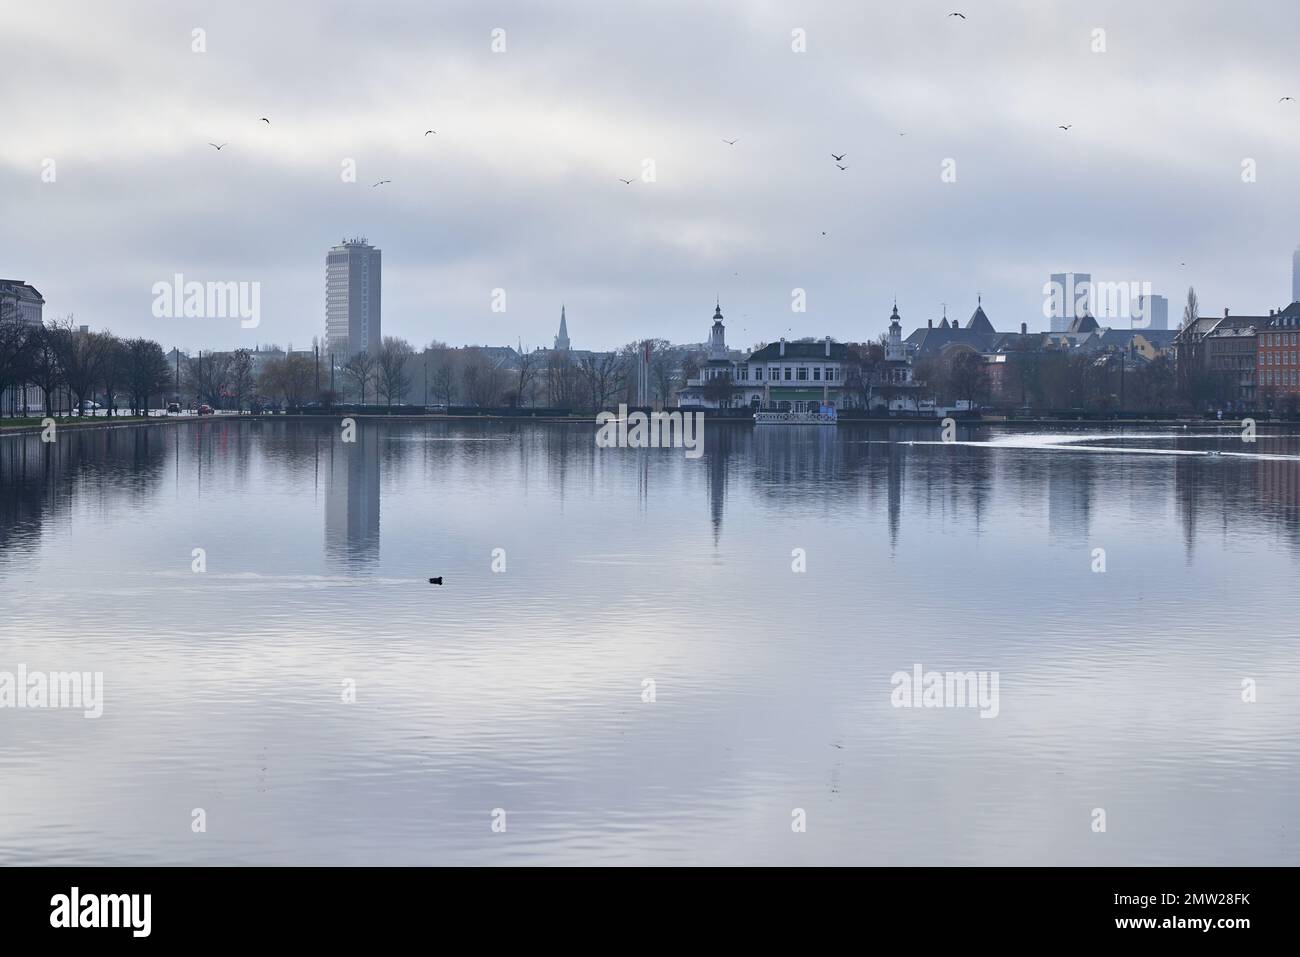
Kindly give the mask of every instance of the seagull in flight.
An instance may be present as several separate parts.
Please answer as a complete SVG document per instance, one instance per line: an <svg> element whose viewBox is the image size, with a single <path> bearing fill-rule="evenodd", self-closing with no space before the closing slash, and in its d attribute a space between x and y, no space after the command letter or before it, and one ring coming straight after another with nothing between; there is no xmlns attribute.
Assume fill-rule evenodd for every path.
<svg viewBox="0 0 1300 957"><path fill-rule="evenodd" d="M270 125L270 121L267 117L263 117L259 119L261 120L260 121Z"/></svg>
<svg viewBox="0 0 1300 957"><path fill-rule="evenodd" d="M224 146L228 145L228 143L224 143L219 145L214 143L209 142L208 145L213 146L216 150L220 151Z"/></svg>
<svg viewBox="0 0 1300 957"><path fill-rule="evenodd" d="M838 155L832 153L832 158L838 163L844 159L846 154L842 154Z"/></svg>
<svg viewBox="0 0 1300 957"><path fill-rule="evenodd" d="M424 136L426 136L432 134L436 135L437 131L436 130L432 130L430 129L425 132Z"/></svg>
<svg viewBox="0 0 1300 957"><path fill-rule="evenodd" d="M1058 128L1062 130L1067 131L1072 128L1072 124L1068 125L1058 125Z"/></svg>
<svg viewBox="0 0 1300 957"><path fill-rule="evenodd" d="M836 163L837 167L842 171L846 171L847 167L841 164Z"/></svg>
<svg viewBox="0 0 1300 957"><path fill-rule="evenodd" d="M383 179L371 185L373 189L374 188L392 181L388 179Z"/></svg>
<svg viewBox="0 0 1300 957"><path fill-rule="evenodd" d="M632 185L633 180L629 179L625 179L620 177L619 181L627 185Z"/></svg>
<svg viewBox="0 0 1300 957"><path fill-rule="evenodd" d="M964 20L968 18L962 13L958 12L953 12L948 15L949 18L954 17L958 17Z"/></svg>
<svg viewBox="0 0 1300 957"><path fill-rule="evenodd" d="M1289 96L1284 96L1279 99L1279 103L1287 101L1293 101L1295 97Z"/></svg>
<svg viewBox="0 0 1300 957"><path fill-rule="evenodd" d="M728 145L734 146L738 141L737 139L728 140L724 138L722 141Z"/></svg>

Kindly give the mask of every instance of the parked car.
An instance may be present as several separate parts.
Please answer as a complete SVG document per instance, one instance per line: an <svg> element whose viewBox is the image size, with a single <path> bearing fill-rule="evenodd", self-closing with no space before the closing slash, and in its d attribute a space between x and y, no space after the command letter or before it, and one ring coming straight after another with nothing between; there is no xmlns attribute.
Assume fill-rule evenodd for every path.
<svg viewBox="0 0 1300 957"><path fill-rule="evenodd" d="M197 410L197 414L201 416L206 415L210 415L214 413L214 411L210 405L206 404L200 404Z"/></svg>
<svg viewBox="0 0 1300 957"><path fill-rule="evenodd" d="M167 406L167 410L168 414L176 414L180 412L180 406L178 402L170 402Z"/></svg>

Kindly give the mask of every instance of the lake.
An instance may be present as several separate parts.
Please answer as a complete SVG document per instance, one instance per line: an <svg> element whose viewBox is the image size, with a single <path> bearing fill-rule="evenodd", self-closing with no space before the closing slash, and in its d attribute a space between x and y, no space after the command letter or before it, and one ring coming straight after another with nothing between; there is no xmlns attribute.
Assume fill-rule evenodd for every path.
<svg viewBox="0 0 1300 957"><path fill-rule="evenodd" d="M595 424L358 419L355 443L343 443L338 420L219 419L164 426L0 438L0 673L102 672L101 716L70 707L0 707L0 864L1299 864L1295 795L1300 792L1300 596L1300 436L1293 428L1246 443L1228 427L1057 433L981 426L942 444L934 427L708 425L698 460L677 449L595 448ZM931 707L907 683L931 672L979 675L997 704L939 696Z"/></svg>

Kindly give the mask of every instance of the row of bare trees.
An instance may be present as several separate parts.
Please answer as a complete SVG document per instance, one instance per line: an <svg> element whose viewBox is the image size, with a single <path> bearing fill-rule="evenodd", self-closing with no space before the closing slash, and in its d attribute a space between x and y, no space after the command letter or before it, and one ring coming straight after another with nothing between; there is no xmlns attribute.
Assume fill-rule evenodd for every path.
<svg viewBox="0 0 1300 957"><path fill-rule="evenodd" d="M111 417L123 399L133 413L140 414L150 407L150 399L163 396L172 381L166 356L159 344L144 338L121 339L109 332L93 332L78 327L72 317L39 324L25 322L12 315L0 315L0 396L8 396L8 415L27 415L31 404L28 394L32 388L39 393L45 414L80 414L90 402L100 401Z"/></svg>

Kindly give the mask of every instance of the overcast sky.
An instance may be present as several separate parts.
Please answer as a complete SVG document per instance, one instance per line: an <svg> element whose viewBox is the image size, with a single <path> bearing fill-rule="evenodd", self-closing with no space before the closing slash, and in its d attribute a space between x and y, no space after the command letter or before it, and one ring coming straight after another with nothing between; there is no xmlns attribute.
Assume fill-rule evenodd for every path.
<svg viewBox="0 0 1300 957"><path fill-rule="evenodd" d="M414 342L550 345L564 301L574 348L610 348L646 336L701 342L720 295L732 347L801 334L862 341L882 332L895 296L907 331L942 313L968 318L979 294L998 329L1045 328L1042 285L1054 271L1091 271L1095 279L1150 282L1177 321L1190 283L1205 313L1266 311L1289 301L1291 252L1299 241L1300 5L1291 0L1115 2L953 0L893 2L428 2L82 2L5 0L0 9L0 211L0 277L29 280L46 296L46 314L186 348L309 342L324 331L324 254L344 236L364 234L383 251L383 331ZM243 330L236 319L154 319L152 285L178 272L188 280L261 282L261 326ZM791 312L794 288L807 290L807 313ZM491 311L493 289L506 290L506 312ZM492 29L505 29L505 52L492 52ZM206 31L206 53L192 52L194 29ZM806 31L806 53L791 50L794 29ZM1257 163L1257 182L1243 183L1243 160ZM346 158L356 160L356 183L340 177ZM944 160L955 160L956 182L941 181ZM643 160L653 160L656 182L642 182ZM1105 52L1093 52L1095 28L1105 29ZM55 182L42 182L44 160L54 159Z"/></svg>

